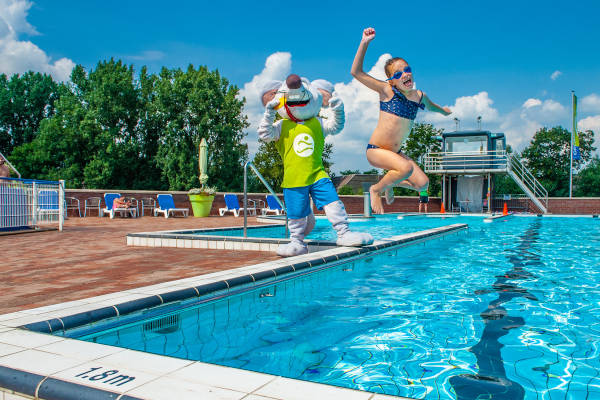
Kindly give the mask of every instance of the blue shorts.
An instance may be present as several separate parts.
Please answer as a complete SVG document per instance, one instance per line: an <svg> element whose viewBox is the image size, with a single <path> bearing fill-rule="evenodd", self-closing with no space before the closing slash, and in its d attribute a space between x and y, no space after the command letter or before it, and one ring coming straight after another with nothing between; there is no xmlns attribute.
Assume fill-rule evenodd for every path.
<svg viewBox="0 0 600 400"><path fill-rule="evenodd" d="M327 178L322 178L313 184L308 186L292 188L284 188L283 191L285 205L289 219L297 219L306 217L312 212L311 208L309 194L319 211L326 205L339 200L337 193L331 179Z"/></svg>

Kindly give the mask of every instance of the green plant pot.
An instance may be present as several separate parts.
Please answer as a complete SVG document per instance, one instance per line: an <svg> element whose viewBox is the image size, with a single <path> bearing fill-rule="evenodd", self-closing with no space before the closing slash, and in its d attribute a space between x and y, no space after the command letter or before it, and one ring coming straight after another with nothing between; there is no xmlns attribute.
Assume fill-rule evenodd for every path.
<svg viewBox="0 0 600 400"><path fill-rule="evenodd" d="M205 217L209 215L211 210L213 201L214 199L214 195L207 196L197 194L199 195L188 195L190 203L191 203L194 217Z"/></svg>

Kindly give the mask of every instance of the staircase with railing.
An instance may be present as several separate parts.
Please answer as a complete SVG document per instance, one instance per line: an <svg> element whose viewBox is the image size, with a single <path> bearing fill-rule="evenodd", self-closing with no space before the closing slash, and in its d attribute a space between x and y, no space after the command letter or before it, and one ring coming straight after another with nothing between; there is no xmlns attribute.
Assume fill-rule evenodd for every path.
<svg viewBox="0 0 600 400"><path fill-rule="evenodd" d="M492 174L507 173L539 209L543 213L547 213L548 201L548 195L547 191L541 184L521 162L516 156L507 153L503 150L496 151L444 152L429 152L423 159L426 173L441 174L454 174L458 175L477 174Z"/></svg>
<svg viewBox="0 0 600 400"><path fill-rule="evenodd" d="M521 162L516 156L509 154L507 156L507 171L508 173L519 187L527 194L532 201L544 214L547 213L548 201L548 192L541 184Z"/></svg>

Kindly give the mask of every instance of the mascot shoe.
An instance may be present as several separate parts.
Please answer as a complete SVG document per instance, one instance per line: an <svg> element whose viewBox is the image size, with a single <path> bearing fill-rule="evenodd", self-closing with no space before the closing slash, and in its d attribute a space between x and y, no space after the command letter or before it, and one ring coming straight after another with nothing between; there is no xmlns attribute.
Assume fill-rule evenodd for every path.
<svg viewBox="0 0 600 400"><path fill-rule="evenodd" d="M347 216L343 203L338 200L324 206L323 208L328 219L337 233L338 238L336 242L337 246L359 246L368 245L372 243L374 239L370 234L366 233L350 231Z"/></svg>

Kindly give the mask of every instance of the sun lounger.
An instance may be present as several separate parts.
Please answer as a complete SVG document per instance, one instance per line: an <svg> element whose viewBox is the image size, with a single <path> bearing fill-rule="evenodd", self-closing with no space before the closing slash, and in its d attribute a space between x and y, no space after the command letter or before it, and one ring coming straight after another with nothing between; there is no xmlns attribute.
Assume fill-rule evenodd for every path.
<svg viewBox="0 0 600 400"><path fill-rule="evenodd" d="M173 198L171 194L158 194L157 199L159 207L154 209L154 216L157 216L158 213L163 213L166 219L171 214L178 212L182 213L184 217L187 217L189 213L189 208L176 208L174 202Z"/></svg>
<svg viewBox="0 0 600 400"><path fill-rule="evenodd" d="M223 217L226 212L232 212L237 218L244 209L243 207L240 207L237 195L233 194L224 194L224 199L227 206L219 209L219 215ZM247 210L250 215L256 215L256 201L248 199L248 205Z"/></svg>
<svg viewBox="0 0 600 400"><path fill-rule="evenodd" d="M267 207L263 208L262 209L262 214L265 215L268 213L272 213L276 215L280 215L284 213L285 212L277 200L274 195L268 194L266 198Z"/></svg>
<svg viewBox="0 0 600 400"><path fill-rule="evenodd" d="M120 198L122 194L116 193L105 193L104 198L106 207L102 210L101 217L107 212L112 220L118 211L122 216L125 212L126 213L130 214L134 219L137 215L137 209L134 207L122 207L114 208L113 206L114 200Z"/></svg>

